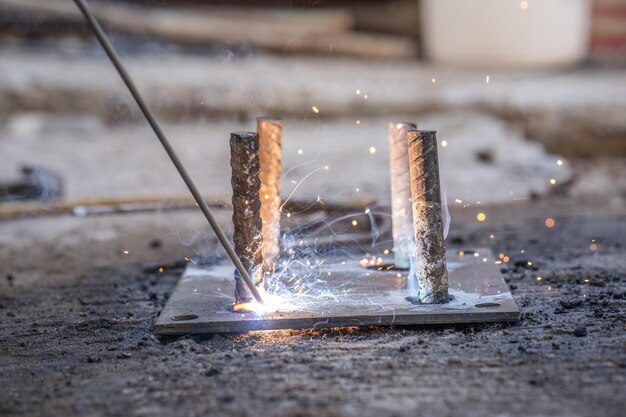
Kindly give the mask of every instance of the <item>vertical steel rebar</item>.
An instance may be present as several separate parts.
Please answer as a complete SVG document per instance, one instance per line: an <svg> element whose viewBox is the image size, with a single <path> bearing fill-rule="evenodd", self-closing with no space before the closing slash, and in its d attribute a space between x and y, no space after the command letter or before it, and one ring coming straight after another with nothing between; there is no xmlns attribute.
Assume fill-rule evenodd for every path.
<svg viewBox="0 0 626 417"><path fill-rule="evenodd" d="M449 301L448 288L448 276L445 255L444 237L442 217L441 196L436 135L436 131L428 131L408 130L408 149L410 184L415 237L415 270L418 286L418 295L420 302L425 304L444 303Z"/></svg>
<svg viewBox="0 0 626 417"><path fill-rule="evenodd" d="M259 196L260 185L259 170L259 135L254 132L232 132L230 139L232 176L231 181L233 192L232 196L234 233L233 238L236 252L247 272L256 285L262 281L262 258L261 249L263 241L262 232L262 224L260 212L261 208L261 202ZM235 270L235 279L236 283L235 296L237 302L246 302L252 300L252 295L242 279L240 272Z"/></svg>
<svg viewBox="0 0 626 417"><path fill-rule="evenodd" d="M413 255L415 246L414 237L409 169L407 130L416 129L417 125L411 122L391 122L388 126L391 190L391 205L394 263L397 268L406 269L410 268L410 259Z"/></svg>
<svg viewBox="0 0 626 417"><path fill-rule="evenodd" d="M276 261L280 251L280 209L281 205L280 188L280 183L282 172L282 121L278 118L263 117L257 119L257 131L259 135L259 149L260 177L261 185L260 190L262 231L263 241L261 250L263 261L263 270L264 282L267 288L266 277L274 273Z"/></svg>

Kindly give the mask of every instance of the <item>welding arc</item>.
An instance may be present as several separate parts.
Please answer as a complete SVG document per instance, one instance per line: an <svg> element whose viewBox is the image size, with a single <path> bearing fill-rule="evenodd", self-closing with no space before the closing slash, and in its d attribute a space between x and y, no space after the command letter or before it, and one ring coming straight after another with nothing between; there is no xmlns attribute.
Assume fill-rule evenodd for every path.
<svg viewBox="0 0 626 417"><path fill-rule="evenodd" d="M84 0L73 0L84 16L93 32L122 79L165 150L178 171L219 240L257 302L262 303L262 298L241 261L237 256L226 236L213 216L209 208L173 149L148 106L138 91L133 81L121 62L118 56L103 30L87 6Z"/></svg>

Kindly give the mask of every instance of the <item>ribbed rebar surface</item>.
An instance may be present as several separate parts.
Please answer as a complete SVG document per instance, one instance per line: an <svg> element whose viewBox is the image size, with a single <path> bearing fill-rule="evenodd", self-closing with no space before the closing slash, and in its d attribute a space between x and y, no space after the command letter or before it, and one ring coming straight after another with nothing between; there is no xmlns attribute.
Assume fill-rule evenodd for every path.
<svg viewBox="0 0 626 417"><path fill-rule="evenodd" d="M260 179L261 183L260 191L262 230L263 242L261 250L263 259L263 270L264 276L271 274L275 271L275 263L280 251L280 208L281 204L280 189L280 183L282 171L282 121L277 118L257 118L257 131L259 135L259 146Z"/></svg>
<svg viewBox="0 0 626 417"><path fill-rule="evenodd" d="M231 180L233 191L232 197L234 233L233 237L236 253L255 284L259 283L262 278L262 259L261 248L263 240L262 235L262 225L260 213L261 205L259 194L261 182L259 176L259 137L256 132L233 132L230 138L232 175ZM235 271L236 286L235 291L235 297L238 302L251 301L253 298L238 271Z"/></svg>
<svg viewBox="0 0 626 417"><path fill-rule="evenodd" d="M436 135L436 131L426 131L408 130L408 149L410 184L415 237L415 272L418 284L418 294L420 302L429 304L436 303L444 303L449 301L448 290L448 278L445 253L438 160Z"/></svg>
<svg viewBox="0 0 626 417"><path fill-rule="evenodd" d="M410 258L414 250L414 239L409 172L408 147L407 133L408 129L417 129L417 124L409 122L391 122L388 126L389 152L390 164L392 225L394 264L400 268L410 268Z"/></svg>

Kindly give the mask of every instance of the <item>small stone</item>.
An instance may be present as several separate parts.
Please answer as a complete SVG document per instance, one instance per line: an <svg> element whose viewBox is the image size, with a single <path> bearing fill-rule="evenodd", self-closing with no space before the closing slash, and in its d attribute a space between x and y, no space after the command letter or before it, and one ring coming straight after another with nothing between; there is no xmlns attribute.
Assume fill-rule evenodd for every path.
<svg viewBox="0 0 626 417"><path fill-rule="evenodd" d="M580 298L571 298L573 299L565 300L560 300L559 303L562 308L567 309L573 309L582 306L583 302L584 301Z"/></svg>
<svg viewBox="0 0 626 417"><path fill-rule="evenodd" d="M90 355L89 357L88 355L87 362L90 363L97 363L101 362L101 358L98 356L94 355Z"/></svg>
<svg viewBox="0 0 626 417"><path fill-rule="evenodd" d="M573 334L577 337L586 337L588 334L586 327L582 326L578 327L576 327L573 332Z"/></svg>
<svg viewBox="0 0 626 417"><path fill-rule="evenodd" d="M595 278L590 280L589 283L590 286L600 287L604 287L606 286L606 282L600 279Z"/></svg>
<svg viewBox="0 0 626 417"><path fill-rule="evenodd" d="M118 360L119 359L127 359L131 357L132 355L131 353L127 352L123 352L117 355Z"/></svg>
<svg viewBox="0 0 626 417"><path fill-rule="evenodd" d="M206 376L211 377L220 374L221 372L220 370L215 368L208 369L205 373Z"/></svg>
<svg viewBox="0 0 626 417"><path fill-rule="evenodd" d="M478 161L484 164L493 164L493 163L495 159L493 152L489 149L481 149L483 150L478 150L476 153L476 157Z"/></svg>

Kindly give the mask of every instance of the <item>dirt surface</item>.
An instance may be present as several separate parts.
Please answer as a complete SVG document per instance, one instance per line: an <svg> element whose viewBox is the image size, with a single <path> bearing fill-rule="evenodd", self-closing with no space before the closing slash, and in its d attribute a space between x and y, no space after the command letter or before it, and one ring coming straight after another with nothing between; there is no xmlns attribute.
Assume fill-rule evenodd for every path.
<svg viewBox="0 0 626 417"><path fill-rule="evenodd" d="M520 323L418 328L379 328L252 332L247 334L157 339L150 329L183 269L145 269L196 254L215 254L215 244L197 212L187 212L79 218L40 218L0 223L0 414L41 416L170 415L303 416L440 416L621 416L626 406L626 263L623 246L626 227L623 195L601 200L555 198L538 201L526 200L503 206L455 208L448 244L463 247L485 244L511 258L500 266L523 315ZM475 221L478 208L488 216L485 222ZM552 229L543 225L548 216L556 220ZM220 212L221 222L227 222L230 213Z"/></svg>

